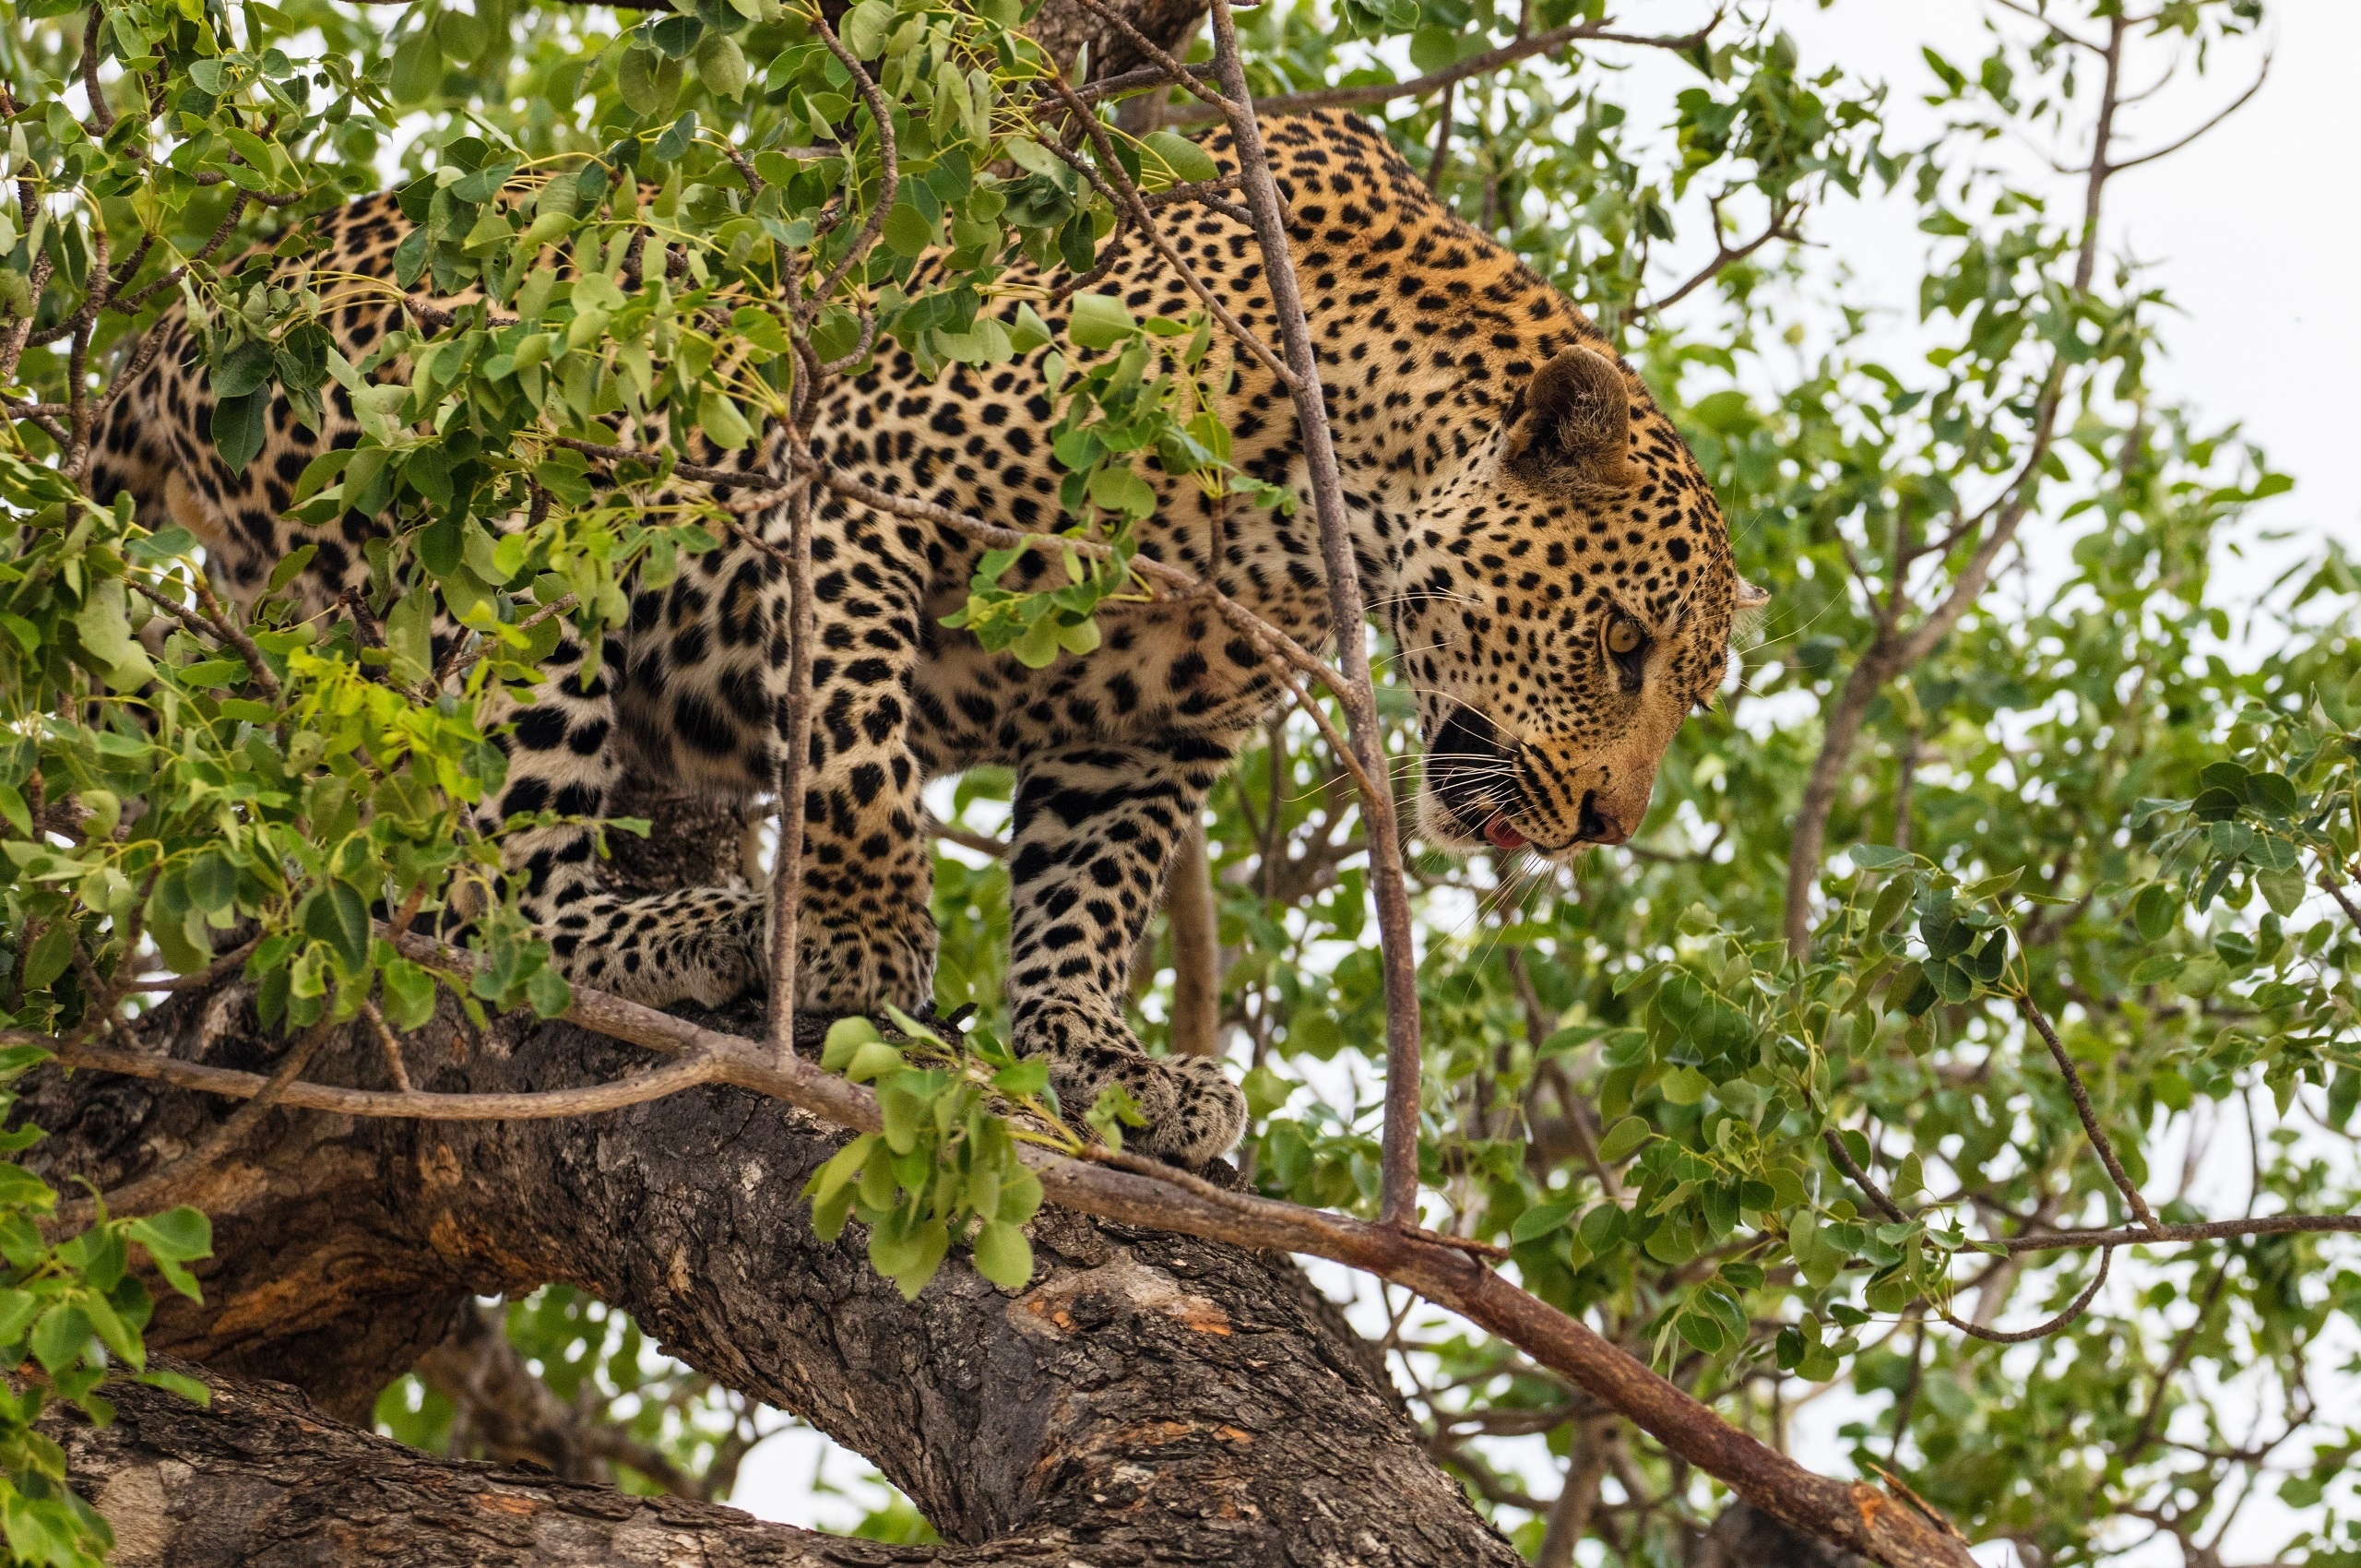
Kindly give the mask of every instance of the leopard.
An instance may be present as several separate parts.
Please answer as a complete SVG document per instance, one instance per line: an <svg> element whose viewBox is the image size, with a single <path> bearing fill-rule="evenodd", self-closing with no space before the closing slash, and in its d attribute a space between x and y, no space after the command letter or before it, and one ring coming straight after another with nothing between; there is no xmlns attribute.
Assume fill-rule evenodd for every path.
<svg viewBox="0 0 2361 1568"><path fill-rule="evenodd" d="M1449 853L1527 853L1561 865L1637 831L1674 732L1726 682L1733 627L1768 596L1738 575L1722 510L1692 451L1630 362L1568 297L1428 188L1379 129L1347 112L1269 118L1264 136L1332 434L1352 557L1371 620L1414 697L1422 739L1415 830ZM989 765L1012 768L1007 1021L1015 1052L1044 1061L1062 1103L1087 1105L1119 1084L1141 1114L1133 1147L1200 1167L1237 1143L1247 1102L1216 1060L1147 1054L1125 1017L1131 973L1177 845L1226 771L1295 690L1292 673L1200 594L1140 592L1099 606L1100 646L1035 669L955 625L985 547L967 529L816 490L809 527L812 639L795 1007L817 1015L924 1014L937 958L928 781ZM655 1006L719 1006L767 992L767 899L752 886L623 886L599 851L598 821L620 800L655 793L746 803L773 788L789 707L789 502L779 501L659 586L642 581L593 651L568 622L535 687L491 714L507 769L481 822L543 813L503 840L504 874L564 979ZM196 337L179 305L95 442L94 490L195 534L226 595L251 606L291 552L313 546L294 587L321 615L369 586L365 547L391 525L353 512L322 526L288 517L295 485L316 457L361 439L349 394L331 386L314 430L278 394L258 458L232 473L208 435L214 404ZM1044 345L997 364L926 365L889 340L814 397L809 449L836 474L1005 529L1063 528ZM1314 507L1244 505L1190 479L1149 473L1157 505L1135 529L1138 555L1192 575L1314 653L1338 643ZM1187 319L1207 291L1266 346L1284 339L1250 212L1220 197L1164 209L1165 249L1133 235L1085 281L1138 315ZM1238 471L1302 496L1309 469L1292 393L1258 355L1231 350L1217 401ZM388 194L315 217L326 249L311 265L387 280L409 223ZM1008 323L1030 301L1062 344L1077 280L1062 261L1012 258L983 309ZM340 352L356 364L405 320L392 288L326 313ZM1021 591L1063 585L1055 555L1026 551L1000 581ZM1227 182L1240 165L1227 128L1201 140Z"/></svg>

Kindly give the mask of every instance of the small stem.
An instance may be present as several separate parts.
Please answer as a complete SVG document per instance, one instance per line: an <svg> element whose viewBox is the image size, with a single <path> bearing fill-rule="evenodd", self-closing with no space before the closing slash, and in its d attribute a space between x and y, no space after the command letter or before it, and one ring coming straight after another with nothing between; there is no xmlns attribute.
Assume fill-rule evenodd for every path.
<svg viewBox="0 0 2361 1568"><path fill-rule="evenodd" d="M2114 1248L2108 1247L2101 1250L2098 1270L2085 1289L2059 1314L2029 1329L2014 1331L1995 1330L1954 1317L1946 1310L1938 1307L1938 1314L1947 1325L1980 1340L1999 1344L2019 1344L2048 1336L2071 1324L2086 1312L2107 1277Z"/></svg>
<svg viewBox="0 0 2361 1568"><path fill-rule="evenodd" d="M1386 992L1387 1074L1382 1161L1382 1222L1407 1229L1418 1224L1420 1032L1415 947L1402 851L1368 655L1366 614L1317 359L1298 284L1277 191L1255 114L1228 0L1213 0L1216 59L1225 95L1232 101L1231 125L1242 194L1254 220L1272 302L1293 380L1294 405L1328 581L1332 626L1341 679L1334 686L1346 709L1352 754L1357 762L1371 892L1377 904Z"/></svg>
<svg viewBox="0 0 2361 1568"><path fill-rule="evenodd" d="M804 778L811 742L811 711L814 617L811 585L813 499L809 483L803 483L788 502L789 531L786 567L789 587L789 613L787 709L777 769L777 837L769 894L772 932L770 1012L771 1046L782 1063L793 1055L802 863L807 813Z"/></svg>
<svg viewBox="0 0 2361 1568"><path fill-rule="evenodd" d="M2047 1016L2026 992L2015 996L2021 1013L2039 1034L2066 1081L2085 1132L2115 1186L2124 1198L2137 1223L2150 1233L2157 1232L2158 1223L2145 1198L2130 1178L2100 1124L2081 1077Z"/></svg>

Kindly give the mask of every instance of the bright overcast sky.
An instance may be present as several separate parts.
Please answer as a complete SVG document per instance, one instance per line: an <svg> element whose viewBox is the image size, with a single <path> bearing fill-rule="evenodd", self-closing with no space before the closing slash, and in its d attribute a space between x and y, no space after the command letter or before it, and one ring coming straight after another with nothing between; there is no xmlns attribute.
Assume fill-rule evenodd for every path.
<svg viewBox="0 0 2361 1568"><path fill-rule="evenodd" d="M2354 103L2350 64L2361 55L2361 6L2351 0L2269 0L2260 43L2222 54L2207 79L2174 89L2126 113L2126 146L2132 153L2180 136L2246 88L2267 50L2271 75L2253 101L2192 147L2152 166L2120 174L2108 190L2107 244L2143 261L2183 315L2164 327L2169 359L2153 373L2159 388L2217 422L2238 421L2298 487L2256 512L2259 527L2336 537L2361 549L2361 492L2338 471L2355 455L2355 378L2361 357L2361 181L2348 157ZM1832 61L1893 88L1890 113L1899 143L1923 139L1937 123L1919 97L1931 77L1919 51L1929 42L1964 65L1981 57L1986 7L1973 0L1840 0L1824 12L1799 4L1783 9L1806 62ZM1896 307L1908 309L1926 244L1900 203L1830 212L1815 234L1872 290L1883 279Z"/></svg>

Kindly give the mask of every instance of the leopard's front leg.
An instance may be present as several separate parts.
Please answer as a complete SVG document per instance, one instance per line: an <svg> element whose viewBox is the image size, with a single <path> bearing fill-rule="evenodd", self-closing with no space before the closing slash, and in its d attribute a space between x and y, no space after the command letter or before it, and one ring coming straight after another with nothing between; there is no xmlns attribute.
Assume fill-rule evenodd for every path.
<svg viewBox="0 0 2361 1568"><path fill-rule="evenodd" d="M1150 918L1178 836L1232 758L1228 745L1197 737L1175 737L1160 744L1085 745L1049 749L1019 766L1012 848L1012 945L1009 988L1015 1048L1049 1060L1062 1103L1072 1116L1088 1108L1107 1083L1121 1084L1147 1119L1135 1141L1151 1154L1199 1165L1230 1147L1245 1125L1244 1099L1214 1060L1145 1056L1124 1019L1123 1003L1133 956Z"/></svg>

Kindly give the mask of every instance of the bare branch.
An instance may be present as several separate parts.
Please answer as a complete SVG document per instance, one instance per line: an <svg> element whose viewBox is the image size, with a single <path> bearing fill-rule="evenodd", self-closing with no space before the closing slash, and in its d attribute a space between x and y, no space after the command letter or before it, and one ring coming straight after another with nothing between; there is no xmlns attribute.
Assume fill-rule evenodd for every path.
<svg viewBox="0 0 2361 1568"><path fill-rule="evenodd" d="M2081 1077L2045 1014L2025 992L2015 997L2021 1012L2043 1039L2067 1084L2085 1133L2107 1172L2139 1225L2149 1233L2155 1233L2158 1223L2146 1200L2127 1173L2097 1118Z"/></svg>
<svg viewBox="0 0 2361 1568"><path fill-rule="evenodd" d="M1667 309L1714 279L1730 266L1750 255L1774 239L1793 242L1801 238L1792 226L1797 208L1793 204L1783 206L1756 237L1735 248L1720 240L1717 203L1714 211L1717 254L1710 262L1667 295L1651 302L1646 308L1653 313Z"/></svg>
<svg viewBox="0 0 2361 1568"><path fill-rule="evenodd" d="M1549 53L1573 43L1606 42L1660 49L1680 53L1706 43L1721 20L1719 12L1703 27L1689 34L1674 36L1628 34L1612 30L1606 20L1574 23L1489 50L1441 70L1401 82L1322 89L1277 95L1260 101L1254 108L1262 115L1281 115L1324 108L1367 107L1407 97L1425 97L1463 81L1536 55ZM1172 113L1174 123L1204 123L1214 116L1184 108ZM1241 89L1226 80L1225 91L1234 99Z"/></svg>
<svg viewBox="0 0 2361 1568"><path fill-rule="evenodd" d="M2125 1228L2090 1230L2041 1231L2000 1241L2011 1253L2134 1244L2214 1241L2258 1235L2312 1233L2361 1234L2361 1215L2279 1215L2218 1221L2157 1225L2153 1230Z"/></svg>
<svg viewBox="0 0 2361 1568"><path fill-rule="evenodd" d="M710 1055L696 1055L677 1064L622 1082L558 1090L506 1094L459 1094L367 1091L291 1081L278 1092L278 1102L295 1109L319 1110L350 1116L437 1121L489 1121L567 1118L611 1111L669 1096L723 1077L723 1064ZM261 1096L273 1082L258 1075L213 1067L119 1048L45 1040L66 1066L97 1069L248 1100Z"/></svg>
<svg viewBox="0 0 2361 1568"><path fill-rule="evenodd" d="M2038 22L2057 40L2094 53L2105 54L2103 47L2086 41L2055 22L2040 10L2023 4L2022 0L1996 0L2002 7Z"/></svg>
<svg viewBox="0 0 2361 1568"><path fill-rule="evenodd" d="M2099 1266L2087 1287L2063 1312L2044 1323L2028 1329L2013 1331L1996 1330L1954 1317L1948 1310L1938 1308L1938 1315L1946 1324L1982 1341L1999 1344L2019 1344L2045 1337L2070 1325L2085 1313L2107 1277L2113 1252L2111 1247L2101 1250Z"/></svg>
<svg viewBox="0 0 2361 1568"><path fill-rule="evenodd" d="M1128 18L1101 5L1098 0L1076 0L1092 16L1115 27L1149 62L1163 81L1185 89L1210 108L1218 116L1234 111L1238 106L1204 85L1205 78L1216 73L1210 68L1187 66L1140 31ZM1113 80L1097 84L1100 96L1116 87Z"/></svg>
<svg viewBox="0 0 2361 1568"><path fill-rule="evenodd" d="M1418 1223L1420 1029L1415 944L1400 837L1368 654L1367 621L1317 359L1299 292L1278 193L1264 143L1228 0L1212 0L1215 55L1225 95L1237 106L1229 120L1243 196L1251 212L1289 368L1299 435L1322 545L1340 681L1330 683L1346 709L1370 861L1369 888L1377 907L1386 996L1386 1081L1381 1180L1382 1222L1404 1228Z"/></svg>

